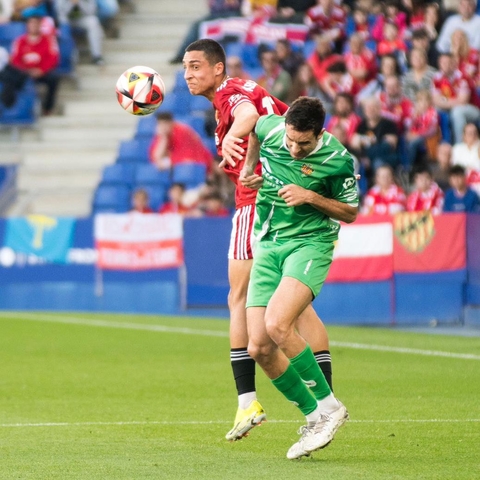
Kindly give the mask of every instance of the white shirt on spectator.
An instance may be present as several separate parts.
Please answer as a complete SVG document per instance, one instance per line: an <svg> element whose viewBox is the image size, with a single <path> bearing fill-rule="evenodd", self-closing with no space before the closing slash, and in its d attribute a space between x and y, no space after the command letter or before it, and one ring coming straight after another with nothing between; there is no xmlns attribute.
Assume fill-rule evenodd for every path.
<svg viewBox="0 0 480 480"><path fill-rule="evenodd" d="M463 166L467 170L473 169L474 170L480 171L480 140L474 144L469 148L466 143L463 142L455 144L452 149L452 165L459 165Z"/></svg>
<svg viewBox="0 0 480 480"><path fill-rule="evenodd" d="M475 14L467 21L463 20L460 14L456 14L447 18L440 32L436 45L438 51L444 53L449 52L451 47L451 35L455 30L460 29L466 33L471 47L477 50L480 50L480 15Z"/></svg>

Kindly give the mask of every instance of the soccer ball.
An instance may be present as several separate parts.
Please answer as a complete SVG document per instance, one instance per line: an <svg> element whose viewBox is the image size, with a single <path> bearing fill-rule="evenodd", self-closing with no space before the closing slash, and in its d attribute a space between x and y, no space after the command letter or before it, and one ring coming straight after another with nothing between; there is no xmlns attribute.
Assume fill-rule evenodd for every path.
<svg viewBox="0 0 480 480"><path fill-rule="evenodd" d="M165 85L160 75L154 69L144 66L136 66L126 70L125 72L121 74L116 84L116 93L119 104L128 112L134 115L148 115L154 112L160 106L164 99L165 91Z"/></svg>

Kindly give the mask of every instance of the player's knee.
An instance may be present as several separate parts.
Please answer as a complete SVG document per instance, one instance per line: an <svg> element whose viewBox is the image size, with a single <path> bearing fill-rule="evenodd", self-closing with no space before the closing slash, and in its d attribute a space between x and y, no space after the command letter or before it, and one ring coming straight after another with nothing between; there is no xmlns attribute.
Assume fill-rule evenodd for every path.
<svg viewBox="0 0 480 480"><path fill-rule="evenodd" d="M265 320L266 330L268 335L277 345L281 347L285 343L287 339L289 334L289 330L288 326L283 324L279 322L274 318L266 318Z"/></svg>
<svg viewBox="0 0 480 480"><path fill-rule="evenodd" d="M248 350L250 357L254 359L257 363L262 364L262 360L269 357L272 352L272 348L271 344L267 344L255 341L254 339L249 339Z"/></svg>
<svg viewBox="0 0 480 480"><path fill-rule="evenodd" d="M247 293L246 289L235 288L231 288L228 295L228 305L230 310L240 306L243 308L245 308Z"/></svg>

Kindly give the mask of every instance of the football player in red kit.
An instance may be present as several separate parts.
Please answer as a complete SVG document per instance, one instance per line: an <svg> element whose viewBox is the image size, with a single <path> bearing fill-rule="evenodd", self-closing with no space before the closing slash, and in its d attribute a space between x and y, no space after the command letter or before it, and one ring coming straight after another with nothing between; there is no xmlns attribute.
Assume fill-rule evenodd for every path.
<svg viewBox="0 0 480 480"><path fill-rule="evenodd" d="M238 394L238 408L233 427L225 437L231 441L238 440L245 436L251 428L261 423L267 417L256 396L255 381L255 363L248 353L248 339L245 304L253 257L251 243L257 190L244 187L238 180L248 145L248 137L260 116L274 113L283 115L289 107L274 97L253 81L229 77L227 73L225 52L219 43L210 39L201 39L187 46L183 60L184 77L191 94L204 96L213 103L217 122L215 135L218 154L223 158L221 165L226 173L236 186L236 206L228 256L228 272L230 287L228 302L230 313L230 358ZM331 360L326 329L310 305L297 320L297 329L310 345L327 381L331 385ZM259 162L257 172L261 183L261 167Z"/></svg>

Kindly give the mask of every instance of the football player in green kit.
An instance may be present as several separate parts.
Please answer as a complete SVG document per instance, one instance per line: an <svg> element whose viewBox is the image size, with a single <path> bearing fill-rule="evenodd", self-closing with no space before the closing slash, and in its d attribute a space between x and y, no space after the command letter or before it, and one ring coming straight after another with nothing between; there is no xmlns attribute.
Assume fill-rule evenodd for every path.
<svg viewBox="0 0 480 480"><path fill-rule="evenodd" d="M250 137L247 158L239 179L246 186L252 185L259 176L253 173L259 159L262 165L263 183L257 195L254 258L247 298L248 352L262 368L278 390L306 416L306 425L301 428L299 440L287 452L288 459L300 458L329 444L340 426L348 419L348 413L344 405L335 398L315 360L311 349L295 329L295 320L320 292L332 261L334 243L337 239L341 221L351 223L356 219L359 201L352 157L344 146L323 128L325 113L323 105L317 98L301 97L291 105L285 116L271 115L260 117Z"/></svg>

